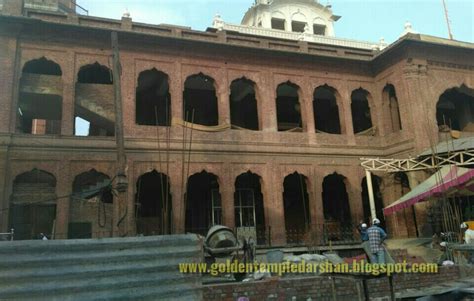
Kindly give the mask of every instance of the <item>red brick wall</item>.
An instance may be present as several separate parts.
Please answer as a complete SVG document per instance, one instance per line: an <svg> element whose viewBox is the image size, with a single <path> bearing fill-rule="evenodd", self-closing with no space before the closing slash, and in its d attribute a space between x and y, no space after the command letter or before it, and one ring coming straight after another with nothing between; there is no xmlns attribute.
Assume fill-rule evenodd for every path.
<svg viewBox="0 0 474 301"><path fill-rule="evenodd" d="M209 285L204 287L204 300L235 300L241 296L247 296L251 300L290 300L295 297L299 300L307 300L310 296L312 300L321 300L319 299L331 300L332 296L332 281L328 276L306 277L293 278L274 278L262 281L245 283L240 283ZM400 274L394 276L394 280L395 292L399 292L405 289L412 288L426 287L444 282L458 279L460 276L458 267L440 267L439 274ZM337 300L358 300L358 293L363 298L362 285L359 293L357 286L353 281L345 279L336 279L335 284ZM384 277L379 279L369 280L368 285L370 297L380 297L389 296L389 287L388 278Z"/></svg>

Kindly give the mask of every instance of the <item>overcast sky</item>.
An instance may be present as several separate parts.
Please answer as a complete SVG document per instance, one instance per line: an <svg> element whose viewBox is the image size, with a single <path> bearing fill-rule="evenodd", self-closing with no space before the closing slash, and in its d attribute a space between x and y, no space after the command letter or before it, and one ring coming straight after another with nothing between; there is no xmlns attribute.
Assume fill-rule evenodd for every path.
<svg viewBox="0 0 474 301"><path fill-rule="evenodd" d="M376 42L383 36L388 43L395 41L403 31L404 22L410 21L415 31L426 34L442 37L448 37L447 27L444 15L442 0L330 0L335 14L343 17L335 25L336 37L371 41ZM243 16L255 0L78 0L78 4L89 10L89 15L116 19L120 19L125 10L129 11L134 21L155 24L165 23L188 26L198 30L204 30L212 24L212 19L216 13L221 14L224 20L229 23L239 24ZM474 42L473 23L474 0L446 0L451 21L454 38L458 40ZM328 0L319 0L323 4L327 4Z"/></svg>

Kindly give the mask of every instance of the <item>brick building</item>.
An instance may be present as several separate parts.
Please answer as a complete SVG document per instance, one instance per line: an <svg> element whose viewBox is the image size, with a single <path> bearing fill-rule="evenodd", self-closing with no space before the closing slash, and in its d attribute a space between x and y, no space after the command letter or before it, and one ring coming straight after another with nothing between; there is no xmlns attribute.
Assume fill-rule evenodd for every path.
<svg viewBox="0 0 474 301"><path fill-rule="evenodd" d="M275 12L270 5L287 5L287 1L258 1L248 12L242 25L227 24L217 16L212 27L205 31L196 31L185 27L136 23L126 14L120 21L77 14L73 1L34 1L0 0L0 222L2 233L14 226L18 239L35 238L40 232L56 238L100 237L195 232L205 233L212 224L224 224L256 235L259 242L280 244L304 241L310 233L329 234L331 240L342 240L343 233L352 232L353 224L369 218L368 195L360 157L401 158L415 156L440 140L440 132L448 128L461 131L463 137L473 130L473 44L413 33L409 31L390 46L335 38L332 23L338 19L329 8L312 1L299 1L308 11L321 17L305 19L305 10L293 14L290 6ZM91 198L82 197L84 193L105 186L117 174L115 129L114 84L110 36L113 31L118 33L122 71L121 88L128 186L125 197L117 198L115 193L105 190ZM373 177L377 211L396 200L424 177L401 174L379 174ZM411 237L427 233L427 204L421 204L389 217L384 223L394 237ZM258 11L265 11L260 20Z"/></svg>

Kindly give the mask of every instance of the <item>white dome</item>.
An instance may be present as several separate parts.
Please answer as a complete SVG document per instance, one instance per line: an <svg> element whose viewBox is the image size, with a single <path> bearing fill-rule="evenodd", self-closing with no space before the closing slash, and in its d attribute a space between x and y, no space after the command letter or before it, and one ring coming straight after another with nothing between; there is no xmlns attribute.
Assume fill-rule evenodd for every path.
<svg viewBox="0 0 474 301"><path fill-rule="evenodd" d="M241 24L247 26L259 27L269 29L282 30L290 32L302 32L319 35L328 36L334 36L334 28L333 23L341 17L333 15L333 14L330 6L321 5L318 1L314 0L256 0L253 6L247 12L242 20Z"/></svg>

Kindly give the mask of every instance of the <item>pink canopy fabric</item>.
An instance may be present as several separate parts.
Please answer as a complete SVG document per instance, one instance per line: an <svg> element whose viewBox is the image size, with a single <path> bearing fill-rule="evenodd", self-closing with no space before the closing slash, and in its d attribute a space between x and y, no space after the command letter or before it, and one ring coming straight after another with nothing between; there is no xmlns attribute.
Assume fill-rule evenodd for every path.
<svg viewBox="0 0 474 301"><path fill-rule="evenodd" d="M453 165L442 166L441 169L401 198L383 209L385 215L389 215L409 207L419 202L422 202L432 198L447 196L451 196L474 195L474 169L469 169L460 167Z"/></svg>

